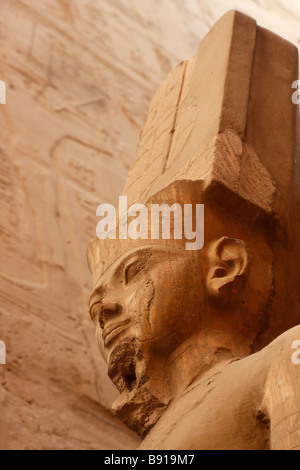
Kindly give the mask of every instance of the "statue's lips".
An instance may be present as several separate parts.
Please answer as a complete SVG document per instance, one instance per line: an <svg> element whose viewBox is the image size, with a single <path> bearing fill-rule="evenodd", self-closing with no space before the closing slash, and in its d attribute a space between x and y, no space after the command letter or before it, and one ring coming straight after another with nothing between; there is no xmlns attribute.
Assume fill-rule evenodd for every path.
<svg viewBox="0 0 300 470"><path fill-rule="evenodd" d="M105 328L102 334L104 345L107 346L112 340L113 339L123 331L130 321L130 319L126 319L126 320L109 325Z"/></svg>

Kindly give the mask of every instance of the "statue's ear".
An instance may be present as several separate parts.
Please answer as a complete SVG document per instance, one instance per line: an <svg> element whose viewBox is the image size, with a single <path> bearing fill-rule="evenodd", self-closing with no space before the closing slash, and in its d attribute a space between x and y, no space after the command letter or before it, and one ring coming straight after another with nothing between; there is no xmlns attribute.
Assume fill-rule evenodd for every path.
<svg viewBox="0 0 300 470"><path fill-rule="evenodd" d="M249 257L245 243L241 240L223 237L212 244L208 252L208 263L207 288L209 296L224 303L234 303L238 298L244 288L247 279L249 268Z"/></svg>

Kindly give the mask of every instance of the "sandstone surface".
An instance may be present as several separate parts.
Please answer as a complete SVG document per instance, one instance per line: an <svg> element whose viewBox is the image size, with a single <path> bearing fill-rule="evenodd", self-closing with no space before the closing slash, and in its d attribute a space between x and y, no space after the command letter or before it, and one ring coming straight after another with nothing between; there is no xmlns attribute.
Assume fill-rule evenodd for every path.
<svg viewBox="0 0 300 470"><path fill-rule="evenodd" d="M109 412L117 393L106 376L106 366L100 360L88 311L88 299L91 283L85 257L86 244L95 234L97 206L103 202L116 203L124 185L150 101L168 72L180 62L194 55L201 40L216 20L229 9L236 8L254 17L258 23L299 45L300 41L299 27L300 9L298 1L288 2L281 0L240 1L200 0L100 0L1 0L0 37L0 79L7 83L7 105L0 105L0 196L1 200L0 239L0 339L6 342L8 364L0 366L0 419L4 422L0 435L8 433L0 446L12 449L120 449L137 447L140 441Z"/></svg>

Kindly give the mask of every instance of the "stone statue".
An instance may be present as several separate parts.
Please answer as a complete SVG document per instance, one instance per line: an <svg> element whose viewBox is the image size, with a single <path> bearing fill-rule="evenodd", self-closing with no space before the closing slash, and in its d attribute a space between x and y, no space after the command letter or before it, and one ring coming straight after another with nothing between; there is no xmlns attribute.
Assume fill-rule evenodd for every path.
<svg viewBox="0 0 300 470"><path fill-rule="evenodd" d="M130 171L124 192L129 202L143 204L150 209L153 204L188 205L205 204L204 243L202 250L185 250L186 239L176 237L173 230L171 239L157 238L142 235L139 239L93 240L88 247L88 263L93 276L94 286L90 301L90 312L96 328L96 335L100 350L108 366L108 374L121 394L113 406L114 413L143 439L140 449L194 450L199 449L300 449L300 342L298 278L299 274L299 177L297 164L297 108L292 102L292 85L298 74L298 53L294 46L259 26L250 18L232 10L218 22L202 42L197 56L171 72L153 100L140 140L137 156Z"/></svg>

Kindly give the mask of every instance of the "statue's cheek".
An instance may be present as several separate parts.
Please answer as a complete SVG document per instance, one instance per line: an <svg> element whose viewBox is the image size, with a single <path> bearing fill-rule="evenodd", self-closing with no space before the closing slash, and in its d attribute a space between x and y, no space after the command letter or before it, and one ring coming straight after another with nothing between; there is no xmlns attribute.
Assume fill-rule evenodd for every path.
<svg viewBox="0 0 300 470"><path fill-rule="evenodd" d="M150 307L153 305L155 294L155 290L153 280L147 280L137 288L136 292L130 302L129 308L130 310L130 314L137 336L142 340L146 339L150 339L152 334L153 328L153 322L156 320L153 317L153 309Z"/></svg>

